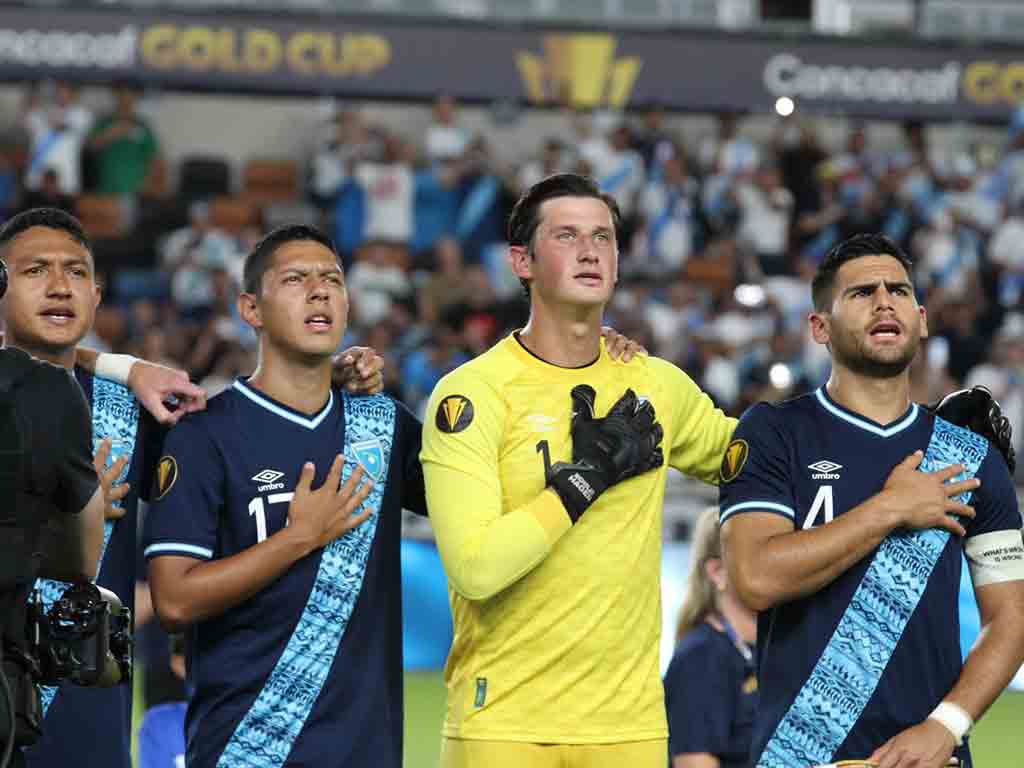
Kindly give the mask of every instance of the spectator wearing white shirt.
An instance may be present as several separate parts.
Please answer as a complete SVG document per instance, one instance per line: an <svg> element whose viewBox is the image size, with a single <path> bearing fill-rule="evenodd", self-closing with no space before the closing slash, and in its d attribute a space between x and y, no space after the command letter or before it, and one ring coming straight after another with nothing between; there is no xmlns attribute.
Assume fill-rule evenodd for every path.
<svg viewBox="0 0 1024 768"><path fill-rule="evenodd" d="M76 90L69 83L59 82L53 86L53 103L46 104L39 100L32 99L24 120L30 143L29 157L25 177L25 187L32 191L39 187L45 170L55 170L62 193L74 196L81 192L81 178L82 150L93 121L93 115L88 109L78 103Z"/></svg>
<svg viewBox="0 0 1024 768"><path fill-rule="evenodd" d="M415 186L414 174L406 146L398 137L392 135L385 138L383 158L378 162L363 162L356 165L354 175L355 179L366 195L364 235L367 240L378 240L403 245L408 244L413 234Z"/></svg>
<svg viewBox="0 0 1024 768"><path fill-rule="evenodd" d="M456 123L456 102L450 95L442 94L436 100L433 111L433 121L426 131L425 148L427 157L430 162L446 162L458 158L465 152L470 140L470 134Z"/></svg>
<svg viewBox="0 0 1024 768"><path fill-rule="evenodd" d="M758 170L751 183L741 184L736 191L740 212L738 239L756 255L762 273L769 276L791 274L792 270L789 261L789 231L794 202L793 195L783 186L778 168L767 164Z"/></svg>

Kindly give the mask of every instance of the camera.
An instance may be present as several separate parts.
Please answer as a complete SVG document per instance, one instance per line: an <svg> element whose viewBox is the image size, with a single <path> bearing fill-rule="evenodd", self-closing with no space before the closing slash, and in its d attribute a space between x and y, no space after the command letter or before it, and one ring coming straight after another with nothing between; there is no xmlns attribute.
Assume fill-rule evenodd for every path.
<svg viewBox="0 0 1024 768"><path fill-rule="evenodd" d="M130 680L132 665L132 643L130 611L113 592L91 583L71 584L47 612L37 589L29 603L27 626L27 649L35 667L33 674L37 682L46 685L56 685L64 679L83 686L110 687Z"/></svg>

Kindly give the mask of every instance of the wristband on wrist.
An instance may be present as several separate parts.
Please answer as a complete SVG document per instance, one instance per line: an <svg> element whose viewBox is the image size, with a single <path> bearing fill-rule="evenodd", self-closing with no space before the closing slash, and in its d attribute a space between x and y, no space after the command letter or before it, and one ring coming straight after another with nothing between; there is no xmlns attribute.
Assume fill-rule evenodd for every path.
<svg viewBox="0 0 1024 768"><path fill-rule="evenodd" d="M134 356L122 354L100 353L97 357L95 367L95 373L97 377L108 379L127 386L128 378L132 367L137 360Z"/></svg>
<svg viewBox="0 0 1024 768"><path fill-rule="evenodd" d="M963 744L963 738L967 735L974 723L970 715L961 706L943 700L928 717L941 723L953 736L958 747Z"/></svg>

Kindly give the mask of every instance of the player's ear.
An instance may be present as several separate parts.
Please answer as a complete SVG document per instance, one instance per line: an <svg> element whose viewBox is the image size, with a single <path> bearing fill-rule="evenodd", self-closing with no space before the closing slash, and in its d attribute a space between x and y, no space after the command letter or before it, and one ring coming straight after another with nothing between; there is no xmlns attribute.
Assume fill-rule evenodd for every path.
<svg viewBox="0 0 1024 768"><path fill-rule="evenodd" d="M920 306L919 310L921 321L921 330L920 337L923 339L929 336L927 320L927 312L924 306Z"/></svg>
<svg viewBox="0 0 1024 768"><path fill-rule="evenodd" d="M238 307L239 313L243 320L253 328L257 333L262 327L262 319L258 297L251 293L241 292L238 298Z"/></svg>
<svg viewBox="0 0 1024 768"><path fill-rule="evenodd" d="M826 313L811 312L808 316L808 322L812 337L817 344L828 345L830 342L830 328L829 319Z"/></svg>
<svg viewBox="0 0 1024 768"><path fill-rule="evenodd" d="M532 279L532 269L533 261L528 246L513 245L509 247L508 260L513 272L517 277L527 279Z"/></svg>

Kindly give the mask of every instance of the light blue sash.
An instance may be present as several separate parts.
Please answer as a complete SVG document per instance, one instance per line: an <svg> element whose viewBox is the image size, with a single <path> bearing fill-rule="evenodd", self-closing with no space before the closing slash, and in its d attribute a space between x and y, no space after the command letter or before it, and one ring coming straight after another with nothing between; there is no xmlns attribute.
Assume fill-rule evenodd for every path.
<svg viewBox="0 0 1024 768"><path fill-rule="evenodd" d="M629 156L621 163L619 167L608 174L600 180L600 188L604 191L610 194L615 194L624 183L634 174L635 168L635 158Z"/></svg>
<svg viewBox="0 0 1024 768"><path fill-rule="evenodd" d="M382 396L353 398L345 395L345 458L343 481L360 465L375 484L364 504L378 510L368 520L334 541L323 550L320 565L304 610L290 639L255 702L236 728L217 764L218 768L274 768L284 764L324 685L360 592L385 490L396 419L396 410L394 402Z"/></svg>
<svg viewBox="0 0 1024 768"><path fill-rule="evenodd" d="M133 454L137 437L140 411L138 402L129 389L118 383L97 377L93 379L93 395L91 407L92 421L93 449L95 454L104 439L111 438L112 447L107 463L107 467L122 456L129 456ZM38 579L35 586L40 591L43 602L47 610L57 601L69 585L65 582L45 579ZM44 716L59 688L54 686L41 686L41 697ZM104 541L96 577L102 569L103 559L116 522L111 520L105 522ZM116 482L123 482L130 470L131 464L129 460ZM124 601L128 596L118 595ZM122 506L120 500L114 505Z"/></svg>
<svg viewBox="0 0 1024 768"><path fill-rule="evenodd" d="M497 198L500 190L500 184L493 176L485 175L478 179L469 192L458 214L455 229L456 236L461 239L468 238L477 228Z"/></svg>
<svg viewBox="0 0 1024 768"><path fill-rule="evenodd" d="M943 529L891 533L880 546L819 661L775 731L757 762L757 768L789 768L829 763L855 725L878 684L901 637L924 592L932 572L951 535ZM933 433L919 470L930 473L957 463L963 464L967 470L955 480L959 481L975 476L988 450L988 441L972 432L936 417ZM956 498L967 504L971 492Z"/></svg>

